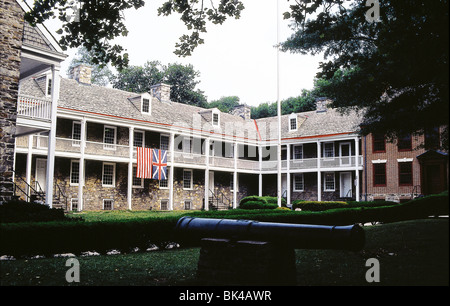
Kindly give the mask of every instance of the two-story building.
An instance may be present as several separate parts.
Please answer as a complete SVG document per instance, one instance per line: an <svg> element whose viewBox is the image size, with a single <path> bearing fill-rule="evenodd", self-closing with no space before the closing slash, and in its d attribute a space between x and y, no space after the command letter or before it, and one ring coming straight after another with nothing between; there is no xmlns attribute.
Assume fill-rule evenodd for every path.
<svg viewBox="0 0 450 306"><path fill-rule="evenodd" d="M235 108L231 114L221 112L217 109L206 109L170 101L170 86L163 84L155 85L149 93L132 93L90 84L90 67L80 65L74 69L69 79L61 78L56 124L54 191L69 209L88 210L115 209L159 209L163 210L196 209L213 209L238 206L240 198L249 195L277 195L278 161L278 117L250 120L250 108L244 105ZM341 114L326 107L326 100L320 100L316 111L281 116L281 194L290 203L297 199L328 200L345 198L360 199L363 162L360 137L357 133L360 119L356 113ZM48 187L45 169L48 155L48 136L43 133L16 138L16 174L36 189ZM136 147L146 147L167 150L168 175L166 180L141 179L136 176ZM25 80L20 85L19 101L24 96L40 99L48 98L47 86L51 79L49 73Z"/></svg>

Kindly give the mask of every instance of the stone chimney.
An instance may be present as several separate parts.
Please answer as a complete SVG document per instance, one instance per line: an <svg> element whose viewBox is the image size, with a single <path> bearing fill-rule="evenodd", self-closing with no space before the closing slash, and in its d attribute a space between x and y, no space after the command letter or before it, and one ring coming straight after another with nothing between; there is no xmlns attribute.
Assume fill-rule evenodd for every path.
<svg viewBox="0 0 450 306"><path fill-rule="evenodd" d="M170 101L171 85L160 83L161 84L157 84L150 87L150 92L151 96L161 102L168 102Z"/></svg>
<svg viewBox="0 0 450 306"><path fill-rule="evenodd" d="M326 112L330 103L332 103L332 100L327 98L317 98L316 101L316 112L318 113L322 112Z"/></svg>
<svg viewBox="0 0 450 306"><path fill-rule="evenodd" d="M89 66L85 64L79 64L79 65L72 68L69 73L69 78L71 79L75 79L77 82L85 84L91 84L91 79L92 67Z"/></svg>
<svg viewBox="0 0 450 306"><path fill-rule="evenodd" d="M251 107L244 104L239 104L241 105L236 106L232 109L230 113L233 115L241 117L246 120L252 119L251 118Z"/></svg>

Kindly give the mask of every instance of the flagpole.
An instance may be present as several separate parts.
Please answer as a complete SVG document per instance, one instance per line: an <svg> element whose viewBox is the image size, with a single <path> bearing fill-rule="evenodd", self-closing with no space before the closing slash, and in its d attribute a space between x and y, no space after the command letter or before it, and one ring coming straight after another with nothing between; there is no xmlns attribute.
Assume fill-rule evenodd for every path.
<svg viewBox="0 0 450 306"><path fill-rule="evenodd" d="M277 0L277 7L276 11L277 17L276 19L277 21L277 74L276 78L277 78L277 106L278 128L278 137L277 160L278 162L277 167L277 190L278 206L281 207L282 189L281 191L282 186L281 181L281 105L279 97L279 84L280 86L279 79L279 0Z"/></svg>

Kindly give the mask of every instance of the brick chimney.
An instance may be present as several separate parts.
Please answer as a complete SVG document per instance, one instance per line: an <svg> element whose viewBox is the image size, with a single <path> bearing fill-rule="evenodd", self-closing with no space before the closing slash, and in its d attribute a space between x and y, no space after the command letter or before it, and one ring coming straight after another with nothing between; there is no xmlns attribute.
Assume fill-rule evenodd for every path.
<svg viewBox="0 0 450 306"><path fill-rule="evenodd" d="M72 68L69 73L69 77L70 79L74 79L78 82L84 84L91 84L91 77L92 67L89 66L85 64L79 64L79 65Z"/></svg>
<svg viewBox="0 0 450 306"><path fill-rule="evenodd" d="M239 104L241 105L236 106L232 109L230 113L233 115L241 117L246 120L252 119L251 118L251 107L244 104Z"/></svg>

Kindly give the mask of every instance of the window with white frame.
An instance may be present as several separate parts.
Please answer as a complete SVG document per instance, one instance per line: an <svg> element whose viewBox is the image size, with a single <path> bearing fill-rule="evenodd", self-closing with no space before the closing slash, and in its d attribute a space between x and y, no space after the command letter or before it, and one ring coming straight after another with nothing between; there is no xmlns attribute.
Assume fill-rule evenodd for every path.
<svg viewBox="0 0 450 306"><path fill-rule="evenodd" d="M191 210L192 208L192 200L184 200L184 210Z"/></svg>
<svg viewBox="0 0 450 306"><path fill-rule="evenodd" d="M114 202L114 200L112 199L103 199L103 210L113 210Z"/></svg>
<svg viewBox="0 0 450 306"><path fill-rule="evenodd" d="M113 163L108 163L104 162L103 164L102 179L102 186L105 187L114 187L115 185L115 166L117 166Z"/></svg>
<svg viewBox="0 0 450 306"><path fill-rule="evenodd" d="M133 146L136 147L144 147L145 143L145 140L144 135L145 135L143 131L134 131L133 136Z"/></svg>
<svg viewBox="0 0 450 306"><path fill-rule="evenodd" d="M192 170L185 170L187 169L183 170L183 189L192 189L193 183L193 179Z"/></svg>
<svg viewBox="0 0 450 306"><path fill-rule="evenodd" d="M78 211L78 198L72 198L71 201L71 211Z"/></svg>
<svg viewBox="0 0 450 306"><path fill-rule="evenodd" d="M150 99L144 98L142 100L142 112L145 113L149 113L150 111Z"/></svg>
<svg viewBox="0 0 450 306"><path fill-rule="evenodd" d="M289 131L296 131L297 129L297 115L295 114L291 114L289 117Z"/></svg>
<svg viewBox="0 0 450 306"><path fill-rule="evenodd" d="M169 135L163 134L161 134L160 137L160 149L163 150L169 150Z"/></svg>
<svg viewBox="0 0 450 306"><path fill-rule="evenodd" d="M213 112L212 115L212 122L214 126L218 126L219 124L219 113L215 112Z"/></svg>
<svg viewBox="0 0 450 306"><path fill-rule="evenodd" d="M73 121L72 126L72 146L80 146L81 134L81 122Z"/></svg>
<svg viewBox="0 0 450 306"><path fill-rule="evenodd" d="M159 180L159 188L162 189L168 189L169 185L168 187L168 179L164 179L166 180ZM168 167L167 169L167 177L169 177L169 173L170 169Z"/></svg>
<svg viewBox="0 0 450 306"><path fill-rule="evenodd" d="M137 166L133 166L132 183L132 187L135 188L143 188L144 186L144 179L142 178L137 177Z"/></svg>
<svg viewBox="0 0 450 306"><path fill-rule="evenodd" d="M77 186L79 183L79 161L75 160L73 160L71 161L70 174L70 185L73 186Z"/></svg>
<svg viewBox="0 0 450 306"><path fill-rule="evenodd" d="M327 142L323 143L323 157L326 158L331 158L335 157L334 143L332 142Z"/></svg>
<svg viewBox="0 0 450 306"><path fill-rule="evenodd" d="M104 138L103 136L104 149L113 150L117 149L116 148L115 146L116 140L117 131L116 127L110 126L106 126L105 124L104 129Z"/></svg>
<svg viewBox="0 0 450 306"><path fill-rule="evenodd" d="M160 210L168 210L168 208L169 200L167 199L163 199L161 200L160 201Z"/></svg>
<svg viewBox="0 0 450 306"><path fill-rule="evenodd" d="M324 191L335 191L335 174L331 172L327 172L329 173L324 173L324 184L323 182L324 187Z"/></svg>
<svg viewBox="0 0 450 306"><path fill-rule="evenodd" d="M293 148L293 159L300 160L298 159L303 159L303 145L294 145Z"/></svg>
<svg viewBox="0 0 450 306"><path fill-rule="evenodd" d="M304 191L304 174L302 173L297 173L299 174L294 174L294 185L293 187L294 191L298 192L300 191Z"/></svg>

